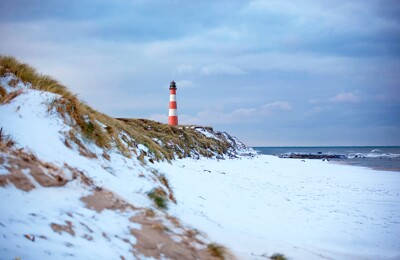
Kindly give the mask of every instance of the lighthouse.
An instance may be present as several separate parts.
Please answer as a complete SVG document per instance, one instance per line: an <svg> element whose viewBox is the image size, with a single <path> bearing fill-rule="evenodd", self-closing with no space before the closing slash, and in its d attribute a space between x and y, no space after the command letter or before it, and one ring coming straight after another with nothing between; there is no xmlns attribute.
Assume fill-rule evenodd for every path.
<svg viewBox="0 0 400 260"><path fill-rule="evenodd" d="M178 125L177 107L176 96L176 84L173 80L170 84L169 91L170 89L170 96L169 111L168 124L174 126Z"/></svg>

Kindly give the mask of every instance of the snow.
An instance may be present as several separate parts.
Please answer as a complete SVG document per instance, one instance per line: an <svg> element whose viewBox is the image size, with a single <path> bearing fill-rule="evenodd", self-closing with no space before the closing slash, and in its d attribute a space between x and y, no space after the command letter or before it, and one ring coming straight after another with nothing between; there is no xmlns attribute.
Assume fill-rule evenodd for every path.
<svg viewBox="0 0 400 260"><path fill-rule="evenodd" d="M4 87L7 93L14 92L20 90L28 90L31 86L30 82L26 84L20 80L13 74L11 74L9 73L2 77L0 77L0 85ZM10 86L13 84L9 85L10 81L14 81L17 83L13 86Z"/></svg>
<svg viewBox="0 0 400 260"><path fill-rule="evenodd" d="M66 187L58 188L35 189L29 192L24 192L15 188L1 189L0 213L0 243L1 259L14 259L18 257L22 259L63 259L68 257L78 259L114 259L118 256L130 257L131 245L122 240L127 239L135 245L134 237L129 234L130 228L138 228L138 224L129 222L127 215L132 217L132 212L119 213L109 210L105 210L99 213L86 209L79 198L90 193L75 184L70 184ZM52 230L50 223L66 225L66 221L71 221L74 235L65 232L57 233ZM25 235L35 236L34 242L24 237ZM103 232L107 233L107 237L103 236ZM88 240L89 236L93 240Z"/></svg>
<svg viewBox="0 0 400 260"><path fill-rule="evenodd" d="M106 130L107 126L101 122L97 120L94 121L103 128L104 132L106 132Z"/></svg>
<svg viewBox="0 0 400 260"><path fill-rule="evenodd" d="M208 138L218 139L214 134L208 131L204 128L195 127L194 129L198 132L202 134Z"/></svg>
<svg viewBox="0 0 400 260"><path fill-rule="evenodd" d="M147 153L149 152L147 151L149 151L147 147L142 144L138 144L138 149L139 151L143 151Z"/></svg>
<svg viewBox="0 0 400 260"><path fill-rule="evenodd" d="M159 163L155 166L167 176L174 191L178 204L170 209L171 213L194 227L207 233L209 237L233 250L242 259L265 259L261 255L271 255L275 252L280 252L293 259L350 258L364 258L371 259L400 257L400 175L396 172L381 172L359 167L330 164L322 161L281 159L271 156L262 155L255 158L246 158L220 161L203 159L199 160L186 159L174 161L172 165L167 163Z"/></svg>

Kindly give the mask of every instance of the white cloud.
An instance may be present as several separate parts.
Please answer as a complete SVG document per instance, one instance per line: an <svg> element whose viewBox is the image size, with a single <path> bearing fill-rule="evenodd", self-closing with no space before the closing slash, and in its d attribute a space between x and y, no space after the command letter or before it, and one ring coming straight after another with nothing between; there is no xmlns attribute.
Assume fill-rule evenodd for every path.
<svg viewBox="0 0 400 260"><path fill-rule="evenodd" d="M295 71L316 74L350 74L365 68L365 65L358 59L350 57L341 57L325 55L326 56L312 55L305 53L293 53L263 52L265 53L247 54L236 56L229 60L231 64L240 64L241 68L246 71L257 70L270 71L268 70L291 71Z"/></svg>
<svg viewBox="0 0 400 260"><path fill-rule="evenodd" d="M244 123L256 121L263 117L270 116L280 111L288 111L292 110L291 104L287 102L278 101L272 103L266 104L257 108L240 108L227 112L220 110L216 109L212 110L212 109L202 111L197 113L196 116L186 115L179 116L179 122L182 124L191 124L204 125L221 124L240 123ZM151 116L151 119L159 121L166 120L167 116L156 114Z"/></svg>
<svg viewBox="0 0 400 260"><path fill-rule="evenodd" d="M224 124L246 122L253 120L258 113L257 109L253 108L240 108L229 112L225 112L216 110L207 110L199 112L195 118L199 122L202 124L216 124L214 123ZM193 122L194 118L187 118Z"/></svg>
<svg viewBox="0 0 400 260"><path fill-rule="evenodd" d="M188 80L177 80L176 83L177 88L189 88L194 86L194 83L192 81Z"/></svg>
<svg viewBox="0 0 400 260"><path fill-rule="evenodd" d="M291 104L287 102L286 102L279 101L267 104L266 104L261 107L261 111L265 112L266 113L270 113L274 111L278 111L280 110L284 111L288 111L292 110L292 108Z"/></svg>
<svg viewBox="0 0 400 260"><path fill-rule="evenodd" d="M176 66L173 71L175 72L173 73L181 74L190 73L194 71L194 67L191 65L186 64L183 64Z"/></svg>
<svg viewBox="0 0 400 260"><path fill-rule="evenodd" d="M255 0L250 2L244 10L245 13L260 15L274 14L285 18L290 17L297 25L302 26L314 24L314 28L324 27L333 29L337 32L371 34L371 33L391 28L397 31L399 27L398 23L388 20L376 15L377 3L372 1L368 4L363 1L335 1L303 0L292 1L268 0ZM367 21L369 26L364 26Z"/></svg>
<svg viewBox="0 0 400 260"><path fill-rule="evenodd" d="M220 74L240 75L246 74L246 72L240 68L235 66L224 64L213 64L215 65L206 66L201 69L201 73L205 75Z"/></svg>
<svg viewBox="0 0 400 260"><path fill-rule="evenodd" d="M294 14L299 12L297 7L296 4L288 2L283 1L271 0L267 1L263 0L254 0L256 1L251 1L245 9L245 11L256 12L265 12L265 11L277 13L287 13Z"/></svg>
<svg viewBox="0 0 400 260"><path fill-rule="evenodd" d="M353 103L361 101L360 100L360 97L357 95L351 92L346 92L348 93L341 93L335 96L330 98L329 100L333 102Z"/></svg>

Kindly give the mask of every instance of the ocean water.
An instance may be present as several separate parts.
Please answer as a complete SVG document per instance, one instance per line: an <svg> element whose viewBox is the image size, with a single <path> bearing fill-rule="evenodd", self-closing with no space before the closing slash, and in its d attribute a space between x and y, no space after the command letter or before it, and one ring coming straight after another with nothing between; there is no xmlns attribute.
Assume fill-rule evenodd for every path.
<svg viewBox="0 0 400 260"><path fill-rule="evenodd" d="M284 156L289 154L312 155L340 155L343 159L329 159L330 161L343 163L360 166L368 167L380 170L396 171L400 171L400 146L370 146L366 147L252 147L262 154L278 156Z"/></svg>

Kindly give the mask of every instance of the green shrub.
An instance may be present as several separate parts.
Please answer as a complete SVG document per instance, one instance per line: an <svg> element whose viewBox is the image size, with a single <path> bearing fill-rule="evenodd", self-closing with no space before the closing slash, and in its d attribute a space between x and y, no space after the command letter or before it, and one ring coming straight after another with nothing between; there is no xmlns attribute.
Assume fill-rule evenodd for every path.
<svg viewBox="0 0 400 260"><path fill-rule="evenodd" d="M157 207L161 209L166 209L168 208L167 199L167 195L165 191L160 188L157 188L153 189L149 192L147 194L149 198L153 200Z"/></svg>
<svg viewBox="0 0 400 260"><path fill-rule="evenodd" d="M274 253L270 258L270 259L275 260L287 260L287 258L282 254L278 253Z"/></svg>

